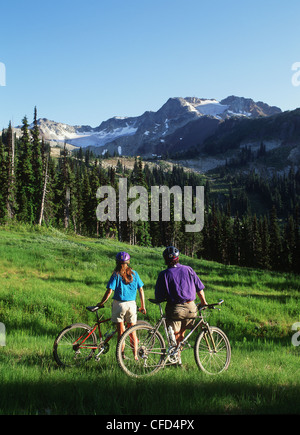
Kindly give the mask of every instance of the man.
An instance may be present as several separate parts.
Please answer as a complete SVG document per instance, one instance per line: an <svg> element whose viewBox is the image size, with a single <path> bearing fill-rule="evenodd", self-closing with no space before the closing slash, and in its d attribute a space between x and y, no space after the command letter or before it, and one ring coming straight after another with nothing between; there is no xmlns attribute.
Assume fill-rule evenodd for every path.
<svg viewBox="0 0 300 435"><path fill-rule="evenodd" d="M204 286L195 272L191 267L179 264L179 250L173 246L169 246L164 250L163 255L167 269L159 273L155 288L155 297L157 301L167 301L166 308L166 318L167 326L172 326L174 331L177 344L183 340L185 332L196 316L197 312L197 308L194 301L197 293L202 306L207 305L204 292Z"/></svg>

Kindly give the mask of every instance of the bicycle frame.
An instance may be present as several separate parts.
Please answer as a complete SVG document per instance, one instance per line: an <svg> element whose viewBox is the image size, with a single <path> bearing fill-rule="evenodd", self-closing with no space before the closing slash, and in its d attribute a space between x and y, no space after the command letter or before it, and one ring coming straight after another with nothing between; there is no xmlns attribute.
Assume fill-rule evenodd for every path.
<svg viewBox="0 0 300 435"><path fill-rule="evenodd" d="M96 313L97 320L91 330L77 346L79 349L79 347L83 347L92 349L96 350L99 346L99 345L95 346L89 345L84 345L85 341L94 333L98 326L98 331L100 342L101 347L102 346L108 343L113 336L114 336L117 331L117 329L115 329L102 343L101 341L103 337L102 332L101 334L101 329L100 324L108 322L112 319L110 318L106 318L108 319L101 320L103 316L99 317L97 310ZM79 342L78 341L83 337L79 337L74 344ZM102 350L101 354L104 351ZM95 356L99 356L99 354Z"/></svg>
<svg viewBox="0 0 300 435"><path fill-rule="evenodd" d="M174 355L180 350L182 350L182 347L186 344L188 340L198 327L201 326L202 330L206 330L208 333L213 344L213 350L216 351L215 343L209 329L209 323L205 322L203 318L202 313L200 313L200 319L197 324L193 327L180 343L179 342L176 346L172 346L166 323L166 316L164 315L161 303L158 303L161 317L158 321L154 327L155 333L159 330L162 324L167 338L169 348L166 354L163 364L164 365L166 364L170 356ZM219 305L224 301L221 301L217 304L212 304L207 306L214 309L214 305ZM211 351L209 343L205 335L204 340L205 338L206 344Z"/></svg>
<svg viewBox="0 0 300 435"><path fill-rule="evenodd" d="M102 334L100 325L107 322L111 321L111 317L103 320L102 321L103 315L99 318L98 311L94 311L96 315L96 322L89 333L84 338L80 343L76 345L77 349L81 347L83 347L94 350L99 349L100 349L99 353L95 356L96 359L100 357L101 354L108 350L108 346L107 348L108 343L113 337L117 332L117 330L116 326L114 326L114 330L106 337L104 341L101 340L103 340L103 336ZM90 345L86 345L84 344L87 339L94 333L97 328L98 326L98 331L100 342L96 346ZM73 344L75 345L82 337L81 337Z"/></svg>

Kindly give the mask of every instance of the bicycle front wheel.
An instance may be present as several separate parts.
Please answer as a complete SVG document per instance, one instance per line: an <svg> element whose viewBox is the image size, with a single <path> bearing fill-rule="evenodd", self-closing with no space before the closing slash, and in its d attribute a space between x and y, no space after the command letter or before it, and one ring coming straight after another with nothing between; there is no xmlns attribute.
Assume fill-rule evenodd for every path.
<svg viewBox="0 0 300 435"><path fill-rule="evenodd" d="M53 350L53 355L55 360L59 366L77 366L89 360L93 355L97 347L97 338L91 327L84 324L78 323L69 326L62 330L55 340Z"/></svg>
<svg viewBox="0 0 300 435"><path fill-rule="evenodd" d="M152 375L162 368L166 350L164 340L161 334L151 326L143 325L134 325L125 331L118 342L116 352L117 360L120 367L127 375L137 378Z"/></svg>
<svg viewBox="0 0 300 435"><path fill-rule="evenodd" d="M227 369L230 363L231 357L231 349L229 340L223 331L216 327L209 327L209 330L202 331L199 335L196 340L194 351L195 359L198 366L202 371L212 375L218 374Z"/></svg>

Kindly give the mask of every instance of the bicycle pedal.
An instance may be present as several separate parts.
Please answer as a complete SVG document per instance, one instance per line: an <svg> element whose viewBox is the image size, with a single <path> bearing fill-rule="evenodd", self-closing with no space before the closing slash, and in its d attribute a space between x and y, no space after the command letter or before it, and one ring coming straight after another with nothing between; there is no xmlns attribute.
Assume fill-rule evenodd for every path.
<svg viewBox="0 0 300 435"><path fill-rule="evenodd" d="M95 360L98 361L100 360L100 356L103 354L106 354L109 350L109 344L107 343L103 345L102 345L98 353L95 357Z"/></svg>

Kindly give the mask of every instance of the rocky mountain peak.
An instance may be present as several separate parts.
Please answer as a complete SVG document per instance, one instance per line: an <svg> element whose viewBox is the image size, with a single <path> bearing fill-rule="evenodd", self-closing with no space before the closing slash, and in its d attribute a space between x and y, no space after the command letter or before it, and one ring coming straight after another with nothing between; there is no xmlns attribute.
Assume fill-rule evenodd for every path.
<svg viewBox="0 0 300 435"><path fill-rule="evenodd" d="M206 138L214 133L220 124L227 120L251 119L261 117L266 117L282 112L278 107L272 107L262 102L255 102L249 98L230 96L219 102L215 99L191 97L170 97L163 106L156 112L148 111L137 117L124 117L116 116L105 121L95 128L88 126L72 126L43 118L38 120L41 135L46 141L51 141L51 145L63 145L65 142L76 147L90 147L97 154L104 154L108 150L112 155L116 152L121 155L137 155L150 156L154 154L160 154L169 150L182 150L203 142Z"/></svg>
<svg viewBox="0 0 300 435"><path fill-rule="evenodd" d="M262 117L271 116L278 113L282 113L281 109L275 106L269 106L268 104L261 102L256 102L250 98L238 97L232 95L222 100L220 103L223 105L229 106L227 110L230 113L239 113L249 117Z"/></svg>

